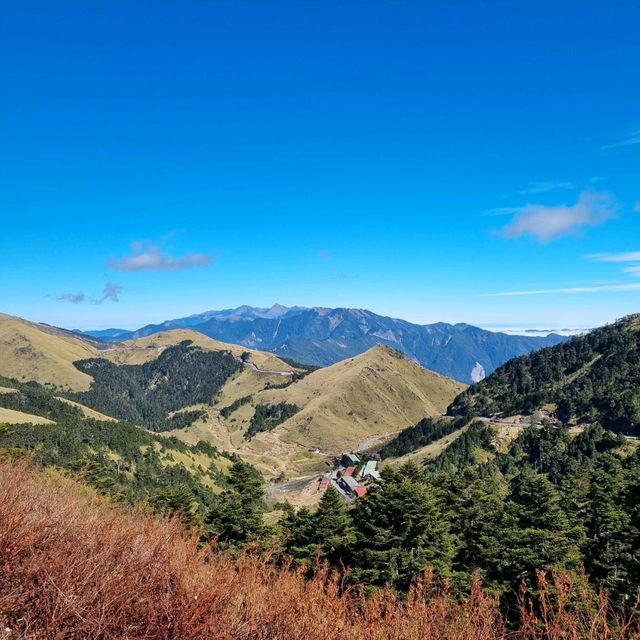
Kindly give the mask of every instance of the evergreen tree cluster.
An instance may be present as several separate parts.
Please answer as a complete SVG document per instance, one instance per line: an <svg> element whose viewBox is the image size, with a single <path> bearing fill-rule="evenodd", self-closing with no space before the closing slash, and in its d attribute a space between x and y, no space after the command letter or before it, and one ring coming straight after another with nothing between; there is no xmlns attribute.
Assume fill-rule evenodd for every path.
<svg viewBox="0 0 640 640"><path fill-rule="evenodd" d="M384 458L399 457L437 441L463 427L467 421L464 418L460 419L440 419L425 417L415 425L407 428L402 431L379 450L379 454Z"/></svg>
<svg viewBox="0 0 640 640"><path fill-rule="evenodd" d="M220 415L225 418L227 418L234 412L242 406L251 402L253 396L249 395L247 396L241 397L232 402L231 404L224 407L220 410Z"/></svg>
<svg viewBox="0 0 640 640"><path fill-rule="evenodd" d="M250 439L259 432L270 431L296 414L300 409L297 405L289 403L283 401L273 405L263 404L257 404L249 426L245 434L245 439Z"/></svg>
<svg viewBox="0 0 640 640"><path fill-rule="evenodd" d="M614 598L622 601L640 588L640 450L626 458L621 453L625 440L595 425L573 439L565 429L527 429L515 442L508 453L495 455L488 463L471 463L461 454L421 467L413 463L383 469L383 482L349 509L333 489L327 490L315 514L305 508L287 513L282 523L286 533L284 547L298 562L305 561L311 566L317 556L336 566L348 566L351 580L374 587L390 584L403 592L428 566L434 570L436 577L449 579L456 588L467 589L472 575L479 572L486 584L502 594L513 594L521 580L534 580L536 570L565 569L579 571L583 565L593 585L606 587ZM475 446L482 446L483 424L466 430ZM471 449L468 442L460 451Z"/></svg>
<svg viewBox="0 0 640 640"><path fill-rule="evenodd" d="M54 420L57 424L23 424L14 427L6 426L0 430L0 455L22 456L29 455L37 465L54 466L80 474L85 482L103 493L130 504L148 499L153 505L165 504L156 496L173 495L171 504L176 504L176 496L188 494L190 507L184 511L192 511L195 504L200 518L204 517L214 496L210 486L225 487L227 481L218 463L222 454L210 444L203 442L190 446L174 437L166 438L142 429L132 423L104 421L86 418L78 408L56 398L51 391L34 382L22 383L2 379L2 386L15 388L16 392L0 394L0 405ZM180 460L190 456L195 464L189 469Z"/></svg>
<svg viewBox="0 0 640 640"><path fill-rule="evenodd" d="M464 391L447 410L450 415L511 415L531 412L546 405L551 405L560 421L598 422L612 431L640 435L640 316L636 315L576 337L567 342L510 360L495 371L487 378Z"/></svg>
<svg viewBox="0 0 640 640"><path fill-rule="evenodd" d="M191 345L191 341L184 341L177 345L166 348L157 359L138 365L117 365L107 360L98 358L82 360L75 363L76 367L93 378L90 390L82 392L68 393L69 397L90 407L114 417L136 423L154 431L163 431L187 426L201 415L187 413L168 418L169 413L192 405L211 402L227 380L244 365L229 353L218 351L205 351Z"/></svg>

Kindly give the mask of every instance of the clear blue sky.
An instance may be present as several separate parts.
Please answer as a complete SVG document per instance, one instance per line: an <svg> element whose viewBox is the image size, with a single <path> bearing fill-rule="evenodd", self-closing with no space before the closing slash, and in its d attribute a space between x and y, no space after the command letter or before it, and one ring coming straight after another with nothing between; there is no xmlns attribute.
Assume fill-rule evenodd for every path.
<svg viewBox="0 0 640 640"><path fill-rule="evenodd" d="M549 2L354 0L127 2L23 1L3 4L0 20L0 311L70 327L134 326L215 308L271 303L361 307L418 322L446 321L588 327L640 309L640 5L637 1Z"/></svg>

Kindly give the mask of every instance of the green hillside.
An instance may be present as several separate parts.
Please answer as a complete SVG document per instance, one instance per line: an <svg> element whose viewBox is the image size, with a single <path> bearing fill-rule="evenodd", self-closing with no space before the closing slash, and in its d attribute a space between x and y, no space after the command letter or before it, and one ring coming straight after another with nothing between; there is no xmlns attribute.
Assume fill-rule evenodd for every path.
<svg viewBox="0 0 640 640"><path fill-rule="evenodd" d="M172 495L180 495L182 499L173 506L180 509L190 509L203 515L214 498L227 484L226 476L233 462L214 447L204 442L191 446L175 438L165 438L142 429L128 422L105 421L86 417L81 408L55 398L52 392L34 382L20 383L7 379L0 379L3 387L14 391L0 394L0 407L9 410L20 411L51 421L45 424L6 423L0 426L0 457L31 457L34 463L44 466L54 466L80 475L87 484L116 499L132 504L142 500L161 501Z"/></svg>
<svg viewBox="0 0 640 640"><path fill-rule="evenodd" d="M457 397L447 410L450 415L506 416L526 413L545 408L563 423L598 422L610 430L631 435L640 433L640 315L634 315L577 337L565 343L514 359L501 366L487 378L469 388Z"/></svg>
<svg viewBox="0 0 640 640"><path fill-rule="evenodd" d="M142 425L154 431L166 431L187 426L201 416L201 412L185 412L169 417L169 413L196 404L212 402L216 394L230 377L242 368L242 363L230 353L223 351L206 351L194 346L187 340L168 347L156 358L141 364L124 364L119 366L103 358L84 359L75 363L76 367L93 378L90 390L69 394L69 397L106 414Z"/></svg>

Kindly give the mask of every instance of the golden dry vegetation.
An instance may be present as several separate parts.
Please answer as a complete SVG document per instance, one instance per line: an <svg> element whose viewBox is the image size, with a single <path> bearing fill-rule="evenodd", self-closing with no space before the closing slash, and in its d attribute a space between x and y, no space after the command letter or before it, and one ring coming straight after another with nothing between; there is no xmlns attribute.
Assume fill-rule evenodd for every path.
<svg viewBox="0 0 640 640"><path fill-rule="evenodd" d="M21 380L34 380L42 384L48 383L75 390L84 390L90 387L91 377L77 370L73 365L74 361L86 358L98 357L99 351L89 342L74 336L70 333L3 314L0 314L0 376Z"/></svg>
<svg viewBox="0 0 640 640"><path fill-rule="evenodd" d="M0 407L0 424L5 423L14 425L21 424L55 424L53 421L43 417L15 410Z"/></svg>
<svg viewBox="0 0 640 640"><path fill-rule="evenodd" d="M309 640L421 640L638 640L640 633L638 614L625 615L610 606L604 593L596 597L570 574L557 574L549 584L547 576L539 574L536 597L540 605L533 610L523 589L510 626L503 618L496 598L484 592L476 580L469 595L457 600L443 587L434 586L428 571L403 601L384 589L365 599L357 588L345 588L338 576L320 567L312 579L305 579L304 570L294 571L287 565L277 566L250 550L234 557L200 545L196 536L187 536L177 520L167 521L141 513L125 513L59 474L42 474L22 465L0 464L0 636L1 640L71 638L150 640L288 640L302 638Z"/></svg>

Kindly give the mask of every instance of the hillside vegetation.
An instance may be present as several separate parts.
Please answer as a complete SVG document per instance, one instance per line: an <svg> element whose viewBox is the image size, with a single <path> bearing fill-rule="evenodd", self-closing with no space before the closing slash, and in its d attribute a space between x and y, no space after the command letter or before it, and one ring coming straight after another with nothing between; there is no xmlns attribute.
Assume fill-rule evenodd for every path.
<svg viewBox="0 0 640 640"><path fill-rule="evenodd" d="M365 353L322 370L282 361L277 356L237 345L222 343L184 327L121 343L105 344L63 331L9 317L4 325L8 342L17 342L27 333L40 349L37 361L49 365L39 368L35 379L54 388L58 397L77 403L88 418L126 420L153 430L165 432L195 446L201 440L248 459L270 477L316 473L323 468L324 456L339 453L344 449L367 448L427 416L440 414L464 387L458 383L428 371L389 347L377 346ZM4 349L2 362L9 377L21 380L26 370L27 352ZM21 408L5 408L7 422L30 420L28 416L7 413ZM274 411L279 415L264 420L262 416ZM60 384L71 376L75 381L72 385ZM289 407L283 413L272 408Z"/></svg>
<svg viewBox="0 0 640 640"><path fill-rule="evenodd" d="M246 366L222 388L213 407L206 407L206 416L187 428L171 431L172 435L193 443L203 439L222 449L233 451L256 466L269 478L284 475L288 478L320 472L325 468L326 457L347 450L371 447L426 416L440 414L465 386L426 370L389 347L377 346L366 353L328 367L312 371L303 376L283 377Z"/></svg>
<svg viewBox="0 0 640 640"><path fill-rule="evenodd" d="M87 358L99 357L101 351L90 341L70 333L3 314L0 314L0 376L27 381L34 380L43 384L48 383L64 388L78 390L87 390L91 382L91 377L80 371L72 363L76 361Z"/></svg>
<svg viewBox="0 0 640 640"><path fill-rule="evenodd" d="M297 442L326 451L333 452L360 447L365 440L391 434L428 416L439 415L457 394L464 389L464 385L424 369L398 352L381 344L361 355L313 372L300 381L281 390L268 390L256 398L259 402L273 404L284 401L302 409L278 428L283 440Z"/></svg>
<svg viewBox="0 0 640 640"><path fill-rule="evenodd" d="M121 419L126 419L155 431L164 431L189 425L198 415L177 414L169 419L168 413L196 404L212 402L217 393L231 376L242 368L242 364L229 353L222 351L205 351L193 346L190 341L184 341L164 349L156 359L137 365L124 364L119 366L105 359L89 359L76 362L76 367L93 378L90 390L74 394L74 399L99 411Z"/></svg>
<svg viewBox="0 0 640 640"><path fill-rule="evenodd" d="M0 416L5 415L5 425L0 425L0 455L18 458L28 456L37 464L65 469L79 474L87 484L108 495L131 504L146 500L175 498L175 509L193 509L192 515L198 513L203 517L210 507L216 493L226 486L226 477L232 462L208 443L200 443L190 446L174 438L164 438L148 432L130 423L109 421L85 417L82 408L56 398L49 390L35 383L22 383L1 379L3 385L15 389L12 393L0 393ZM17 410L35 418L14 420L1 412Z"/></svg>
<svg viewBox="0 0 640 640"><path fill-rule="evenodd" d="M515 623L507 626L495 597L485 594L475 582L469 597L458 600L445 591L435 590L429 580L415 585L405 601L384 590L365 600L355 591L341 589L339 580L322 569L310 580L286 566L277 569L256 554L242 554L237 558L200 548L194 538L186 538L179 523L122 513L63 478L45 477L14 465L0 464L0 638L42 638L159 639L190 640L197 638L240 640L328 640L337 637L347 640L493 640L630 639L640 637L638 617L614 617L604 596L599 600L569 575L559 574L551 586L541 576L536 598L543 606L530 611L523 592Z"/></svg>
<svg viewBox="0 0 640 640"><path fill-rule="evenodd" d="M491 376L466 390L449 406L448 413L454 415L506 416L530 412L545 407L549 409L563 422L598 422L612 430L629 434L640 434L640 316L635 315L577 337L565 343L514 359L499 367Z"/></svg>

